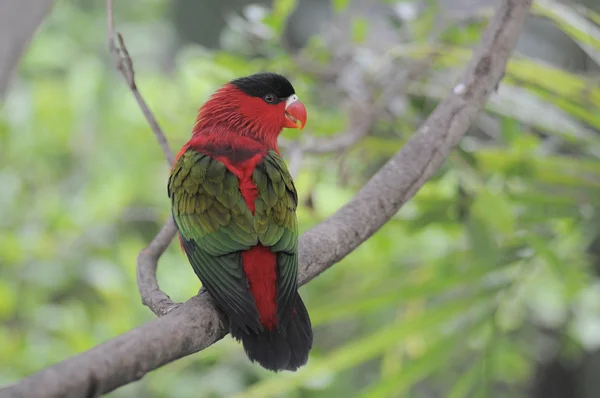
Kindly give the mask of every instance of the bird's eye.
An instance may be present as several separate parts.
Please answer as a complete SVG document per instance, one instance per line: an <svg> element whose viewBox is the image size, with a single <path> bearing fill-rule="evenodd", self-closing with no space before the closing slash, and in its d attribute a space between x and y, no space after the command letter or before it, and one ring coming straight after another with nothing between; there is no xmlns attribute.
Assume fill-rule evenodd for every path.
<svg viewBox="0 0 600 398"><path fill-rule="evenodd" d="M273 94L266 94L263 98L265 102L270 103L276 102L275 101L275 95Z"/></svg>

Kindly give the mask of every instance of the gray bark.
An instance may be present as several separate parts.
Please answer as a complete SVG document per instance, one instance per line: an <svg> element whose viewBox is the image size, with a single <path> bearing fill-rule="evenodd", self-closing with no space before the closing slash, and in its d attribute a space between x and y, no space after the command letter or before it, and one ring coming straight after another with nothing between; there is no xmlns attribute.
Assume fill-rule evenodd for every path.
<svg viewBox="0 0 600 398"><path fill-rule="evenodd" d="M0 3L0 101L3 99L23 52L46 15L50 10L55 0L2 0Z"/></svg>

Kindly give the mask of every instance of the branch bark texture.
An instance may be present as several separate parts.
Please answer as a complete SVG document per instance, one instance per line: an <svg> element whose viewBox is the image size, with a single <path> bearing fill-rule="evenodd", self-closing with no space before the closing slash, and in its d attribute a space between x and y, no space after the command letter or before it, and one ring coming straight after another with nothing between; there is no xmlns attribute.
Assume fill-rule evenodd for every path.
<svg viewBox="0 0 600 398"><path fill-rule="evenodd" d="M432 175L466 131L502 78L506 64L515 45L531 4L531 0L503 0L460 80L446 99L442 101L406 145L384 165L352 200L332 216L303 235L300 241L299 283L306 283L346 256L367 239L398 211ZM214 305L208 293L201 293L161 317L79 355L35 374L10 387L0 390L0 398L71 397L86 397L108 392L118 387L139 379L148 372L177 359L208 347L226 335L227 321Z"/></svg>

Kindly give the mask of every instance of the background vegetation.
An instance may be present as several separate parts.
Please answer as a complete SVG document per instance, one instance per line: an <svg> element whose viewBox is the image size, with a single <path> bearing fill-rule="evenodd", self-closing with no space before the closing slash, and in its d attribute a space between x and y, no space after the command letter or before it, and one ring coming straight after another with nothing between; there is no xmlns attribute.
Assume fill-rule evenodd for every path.
<svg viewBox="0 0 600 398"><path fill-rule="evenodd" d="M537 18L559 29L588 59L585 69L540 60L522 53L511 61L503 84L469 134L435 177L383 229L342 262L301 289L315 326L315 345L308 366L296 373L271 374L248 362L241 348L229 338L200 353L180 360L112 393L111 397L322 397L597 396L600 387L597 378L600 341L600 98L600 13L540 0L534 5ZM0 385L8 384L146 322L154 316L141 304L135 281L135 258L170 213L166 193L167 166L139 109L107 53L103 1L58 2L27 52L0 114ZM332 19L344 22L346 29L310 38L303 50L281 46L279 38L289 30L288 14L299 11L293 0L276 0L271 8L252 6L228 21L218 49L207 50L177 34L167 1L116 2L117 29L123 33L135 63L139 86L175 148L187 141L197 108L225 80L267 69L287 74L309 111L309 124L302 134L285 131L286 148L311 147L312 140L352 131L356 107L375 116L355 145L324 154L294 152L293 164L302 205L297 214L304 231L343 205L406 139L453 84L454 73L466 62L490 12L485 8L465 20L439 25L440 9L434 1L421 9L396 4L392 45L376 36L378 20L354 13L347 1L332 1ZM182 302L197 292L200 285L176 244L162 257L158 275L161 286L174 299ZM550 380L563 395L541 395Z"/></svg>

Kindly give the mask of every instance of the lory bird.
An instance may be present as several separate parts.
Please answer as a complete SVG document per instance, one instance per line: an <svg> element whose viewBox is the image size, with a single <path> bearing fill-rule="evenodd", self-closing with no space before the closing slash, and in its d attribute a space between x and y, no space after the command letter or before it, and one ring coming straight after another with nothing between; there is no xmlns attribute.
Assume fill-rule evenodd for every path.
<svg viewBox="0 0 600 398"><path fill-rule="evenodd" d="M195 272L220 309L228 316L231 335L242 343L249 358L270 371L295 370L306 363L313 340L310 318L297 290L298 257L297 194L291 175L278 150L277 139L283 128L304 128L307 116L305 107L299 100L290 82L283 76L272 73L260 73L231 81L219 89L199 110L190 141L181 149L173 166L168 184L173 216L179 231L180 242Z"/></svg>

